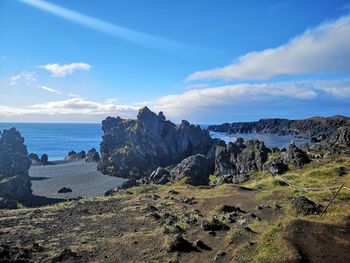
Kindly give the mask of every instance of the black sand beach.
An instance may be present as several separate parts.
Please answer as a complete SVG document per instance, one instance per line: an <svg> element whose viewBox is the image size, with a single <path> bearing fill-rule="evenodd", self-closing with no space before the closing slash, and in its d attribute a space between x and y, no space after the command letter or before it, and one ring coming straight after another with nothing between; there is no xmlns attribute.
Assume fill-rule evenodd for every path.
<svg viewBox="0 0 350 263"><path fill-rule="evenodd" d="M73 161L56 161L52 162L52 165L44 165L32 166L29 171L31 179L33 193L35 196L39 196L51 198L74 198L80 196L84 198L102 195L109 189L119 186L124 180L124 179L104 175L96 170L97 163L87 163L81 160L75 160ZM58 193L58 190L64 187L72 189L72 192L68 193Z"/></svg>

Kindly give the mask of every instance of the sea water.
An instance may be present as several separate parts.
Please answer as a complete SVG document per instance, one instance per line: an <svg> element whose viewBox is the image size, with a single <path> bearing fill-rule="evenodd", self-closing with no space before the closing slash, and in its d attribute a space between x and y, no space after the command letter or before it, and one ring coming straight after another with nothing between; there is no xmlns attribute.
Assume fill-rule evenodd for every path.
<svg viewBox="0 0 350 263"><path fill-rule="evenodd" d="M73 150L77 152L83 150L87 152L90 148L95 148L99 151L103 133L101 124L78 124L28 123L0 123L0 130L7 129L14 127L19 131L25 139L25 144L27 145L28 153L37 153L39 156L45 153L49 155L49 160L62 160L68 153L68 152ZM210 132L210 133L213 138L219 138L227 142L234 141L240 137L247 139L254 138L264 141L267 147L276 147L280 148L287 147L290 141L294 141L298 144L306 143L305 139L300 138L293 136L280 136L272 134L233 134ZM200 125L205 129L208 125Z"/></svg>

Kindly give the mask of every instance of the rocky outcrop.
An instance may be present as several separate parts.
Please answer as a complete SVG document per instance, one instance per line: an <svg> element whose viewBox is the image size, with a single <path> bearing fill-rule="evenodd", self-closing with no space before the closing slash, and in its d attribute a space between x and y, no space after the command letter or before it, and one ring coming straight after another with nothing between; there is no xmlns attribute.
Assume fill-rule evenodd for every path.
<svg viewBox="0 0 350 263"><path fill-rule="evenodd" d="M81 151L78 153L74 151L70 151L66 157L64 157L64 160L76 160L85 159L86 155L85 151Z"/></svg>
<svg viewBox="0 0 350 263"><path fill-rule="evenodd" d="M149 176L157 167L165 167L179 163L183 159L192 155L199 154L206 155L211 147L212 140L208 131L200 128L199 126L191 125L186 121L182 121L181 125L176 125L166 119L161 111L158 115L150 111L147 107L143 107L139 112L136 120L128 120L117 117L118 118L109 117L102 122L104 135L101 145L101 159L97 169L102 173L125 178L139 178Z"/></svg>
<svg viewBox="0 0 350 263"><path fill-rule="evenodd" d="M40 163L43 165L48 165L49 163L48 159L48 155L47 154L43 154L40 159Z"/></svg>
<svg viewBox="0 0 350 263"><path fill-rule="evenodd" d="M85 160L87 162L99 162L100 160L100 156L96 149L95 148L91 148L93 149L90 149L86 155Z"/></svg>
<svg viewBox="0 0 350 263"><path fill-rule="evenodd" d="M275 119L262 119L258 121L252 122L248 122L226 123L219 125L210 125L208 128L209 130L218 132L239 133L268 133L282 135L299 135L311 138L314 137L320 140L330 136L337 128L341 127L350 126L350 118L343 116L335 116L326 118L320 117L315 117L301 120Z"/></svg>
<svg viewBox="0 0 350 263"><path fill-rule="evenodd" d="M197 154L184 159L171 170L170 175L173 180L177 181L186 178L186 182L191 185L207 185L209 181L209 176L212 172L211 167L210 160L201 154Z"/></svg>
<svg viewBox="0 0 350 263"><path fill-rule="evenodd" d="M311 160L309 158L306 152L296 146L294 142L291 142L286 152L283 152L281 158L282 158L282 162L287 165L293 165L297 167L298 168L302 168L305 164L310 163Z"/></svg>
<svg viewBox="0 0 350 263"><path fill-rule="evenodd" d="M33 153L30 153L28 156L28 158L31 164L40 164L40 159L38 155Z"/></svg>
<svg viewBox="0 0 350 263"><path fill-rule="evenodd" d="M19 202L27 204L30 204L32 196L31 184L28 172L30 164L26 147L24 144L24 139L16 129L12 127L12 129L3 131L0 138L0 200L1 198L0 208L13 208L15 202Z"/></svg>
<svg viewBox="0 0 350 263"><path fill-rule="evenodd" d="M247 140L245 143L242 138L238 138L236 142L227 144L223 144L217 147L216 151L215 166L215 170L214 174L217 176L226 176L228 175L233 176L233 180L236 178L241 178L237 175L251 173L249 172L263 171L263 164L267 161L270 150L266 148L263 142L258 140Z"/></svg>

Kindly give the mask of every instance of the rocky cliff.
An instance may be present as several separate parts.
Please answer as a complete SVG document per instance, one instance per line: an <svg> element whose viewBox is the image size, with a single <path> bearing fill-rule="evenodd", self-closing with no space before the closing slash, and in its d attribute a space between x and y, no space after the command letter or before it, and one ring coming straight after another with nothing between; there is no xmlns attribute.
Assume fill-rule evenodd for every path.
<svg viewBox="0 0 350 263"><path fill-rule="evenodd" d="M30 162L27 156L28 155L26 147L24 144L24 139L16 129L13 128L9 130L4 130L0 137L0 208L15 208L17 205L17 201L22 203L29 204L32 196L31 185L30 179L28 173Z"/></svg>
<svg viewBox="0 0 350 263"><path fill-rule="evenodd" d="M176 125L165 118L162 112L157 115L146 107L140 109L136 120L123 119L119 117L108 117L102 123L102 128L104 133L101 145L101 159L97 169L102 173L125 178L139 178L150 175L157 167L164 167L176 164L185 158L197 154L201 154L206 155L211 148L212 144L212 140L207 130L202 129L198 126L192 125L186 121L182 121L181 125Z"/></svg>
<svg viewBox="0 0 350 263"><path fill-rule="evenodd" d="M298 135L308 137L327 137L334 132L337 128L346 126L350 126L350 118L343 116L335 116L331 117L324 118L320 117L316 117L300 120L276 119L262 119L258 121L252 122L246 122L226 123L219 125L210 125L208 128L209 130L218 132L239 133L268 133L282 135Z"/></svg>

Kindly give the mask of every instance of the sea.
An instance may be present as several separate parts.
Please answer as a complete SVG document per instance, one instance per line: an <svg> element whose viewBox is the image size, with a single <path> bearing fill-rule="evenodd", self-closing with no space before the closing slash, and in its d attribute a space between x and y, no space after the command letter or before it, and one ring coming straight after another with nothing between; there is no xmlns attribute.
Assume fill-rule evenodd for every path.
<svg viewBox="0 0 350 263"><path fill-rule="evenodd" d="M101 124L85 124L39 123L0 123L0 131L14 127L19 131L25 139L25 143L27 146L28 153L35 153L39 155L46 153L51 161L58 160L62 160L68 153L68 152L73 150L77 152L83 150L87 152L90 148L95 148L99 151L103 133ZM255 138L264 141L266 146L271 148L274 147L282 148L287 147L290 141L294 141L298 144L302 144L308 141L305 139L293 136L281 136L270 134L233 134L210 132L213 138L219 138L227 142L234 141L238 138L241 137L245 139ZM204 128L208 127L208 125L200 125Z"/></svg>

